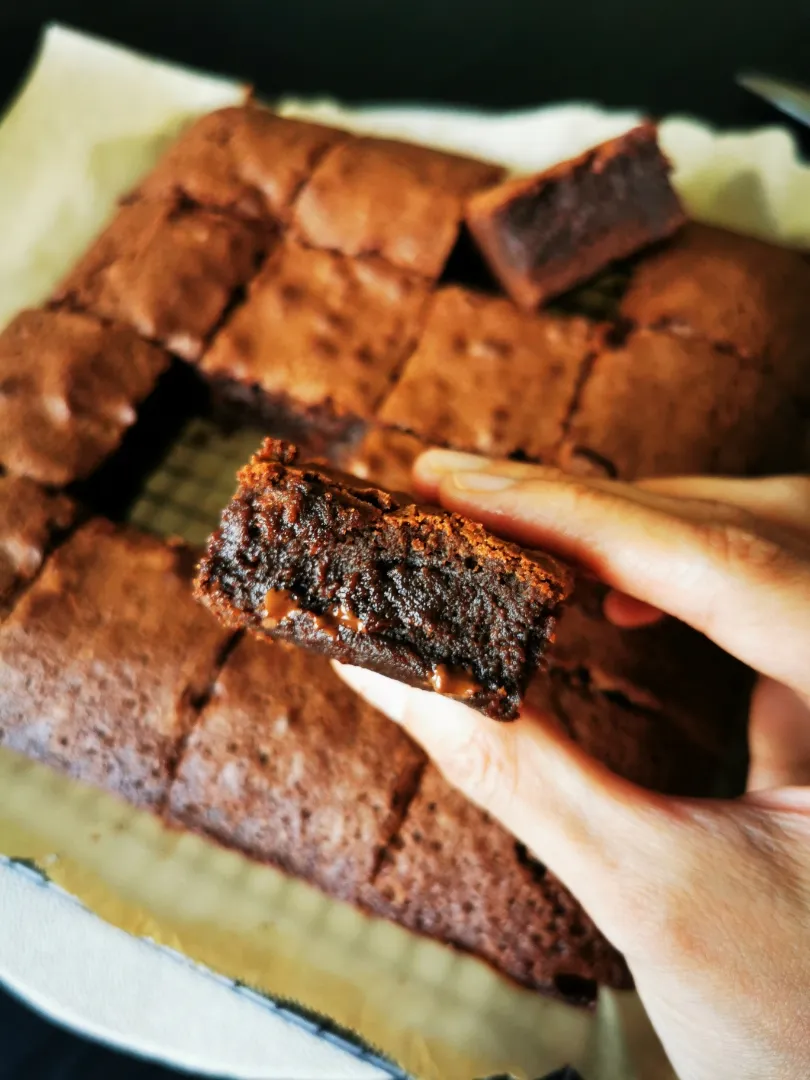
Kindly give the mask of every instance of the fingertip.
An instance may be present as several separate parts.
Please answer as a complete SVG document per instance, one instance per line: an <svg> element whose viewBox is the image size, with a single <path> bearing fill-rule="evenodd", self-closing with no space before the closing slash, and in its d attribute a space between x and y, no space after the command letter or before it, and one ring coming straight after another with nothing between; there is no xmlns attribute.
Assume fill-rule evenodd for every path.
<svg viewBox="0 0 810 1080"><path fill-rule="evenodd" d="M356 693L371 705L394 721L401 724L405 716L408 703L408 694L412 691L411 687L370 670L356 666L343 664L337 661L332 661L332 667L341 679Z"/></svg>
<svg viewBox="0 0 810 1080"><path fill-rule="evenodd" d="M664 618L664 613L658 608L623 592L616 590L611 590L607 595L603 603L603 613L608 620L619 628L628 629L634 629L652 625Z"/></svg>

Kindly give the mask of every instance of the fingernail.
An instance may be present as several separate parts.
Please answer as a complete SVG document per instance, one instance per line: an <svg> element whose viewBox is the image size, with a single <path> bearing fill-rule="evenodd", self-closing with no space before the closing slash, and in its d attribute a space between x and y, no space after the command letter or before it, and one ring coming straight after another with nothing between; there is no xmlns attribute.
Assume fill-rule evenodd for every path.
<svg viewBox="0 0 810 1080"><path fill-rule="evenodd" d="M458 490L481 492L492 492L501 491L513 486L516 482L515 478L496 474L478 471L479 472L460 472L452 476L452 483Z"/></svg>
<svg viewBox="0 0 810 1080"><path fill-rule="evenodd" d="M474 470L480 471L487 460L477 455L438 449L433 449L422 454L418 460L419 472L439 476L450 473Z"/></svg>

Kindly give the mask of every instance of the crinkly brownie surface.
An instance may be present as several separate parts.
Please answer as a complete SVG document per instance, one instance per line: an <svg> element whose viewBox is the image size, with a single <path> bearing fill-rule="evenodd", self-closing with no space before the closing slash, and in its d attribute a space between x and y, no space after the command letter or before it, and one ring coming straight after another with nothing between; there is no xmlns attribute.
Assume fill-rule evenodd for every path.
<svg viewBox="0 0 810 1080"><path fill-rule="evenodd" d="M270 439L239 474L239 486L201 563L196 584L198 594L227 625L290 640L343 661L368 667L406 682L457 697L497 719L515 718L526 684L540 662L551 635L557 610L570 590L570 571L544 554L526 551L495 537L478 524L325 467L299 463L296 448Z"/></svg>

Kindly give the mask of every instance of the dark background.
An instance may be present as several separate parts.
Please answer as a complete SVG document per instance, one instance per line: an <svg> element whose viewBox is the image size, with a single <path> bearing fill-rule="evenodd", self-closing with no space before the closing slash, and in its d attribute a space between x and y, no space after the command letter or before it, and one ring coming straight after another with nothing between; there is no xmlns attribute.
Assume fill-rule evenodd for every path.
<svg viewBox="0 0 810 1080"><path fill-rule="evenodd" d="M19 84L32 57L43 22L57 20L155 54L251 81L264 98L283 94L328 95L351 101L411 101L457 103L501 110L564 100L586 100L617 108L643 108L653 115L687 112L723 126L748 127L776 121L774 112L733 85L734 74L750 68L810 83L810 0L503 0L194 0L0 0L0 103L5 102ZM157 1080L168 1072L93 1047L48 1025L0 991L0 1080ZM810 140L802 133L804 152L810 151Z"/></svg>

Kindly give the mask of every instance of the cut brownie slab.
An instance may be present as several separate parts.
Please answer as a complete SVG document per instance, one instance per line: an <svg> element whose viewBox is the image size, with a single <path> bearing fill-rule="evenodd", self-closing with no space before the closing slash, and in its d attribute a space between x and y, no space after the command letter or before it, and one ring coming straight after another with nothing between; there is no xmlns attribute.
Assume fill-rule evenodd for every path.
<svg viewBox="0 0 810 1080"><path fill-rule="evenodd" d="M458 238L465 197L498 181L505 171L499 166L411 144L375 138L355 138L334 147L321 161L295 203L293 226L306 243L352 256L378 254L395 266L433 278L438 278Z"/></svg>
<svg viewBox="0 0 810 1080"><path fill-rule="evenodd" d="M603 349L594 362L558 456L564 470L625 478L687 474L752 475L794 471L800 467L805 427L800 405L772 375L769 363L721 351L702 339L646 330L634 331L620 347Z"/></svg>
<svg viewBox="0 0 810 1080"><path fill-rule="evenodd" d="M607 942L565 887L490 817L450 786L433 766L428 766L401 828L387 852L368 899L370 907L416 931L481 957L521 984L580 1003L594 1001L598 985L629 987L630 979L622 958Z"/></svg>
<svg viewBox="0 0 810 1080"><path fill-rule="evenodd" d="M697 337L747 358L758 358L770 365L769 375L791 390L810 392L810 262L800 253L720 229L692 223L666 246L638 263L622 304L622 315L640 326L664 329Z"/></svg>
<svg viewBox="0 0 810 1080"><path fill-rule="evenodd" d="M326 659L277 643L248 638L240 641L222 668L211 697L184 750L168 803L169 818L305 879L342 899L358 901L361 889L370 882L384 848L398 826L425 762L423 755L401 730L354 695L332 670Z"/></svg>
<svg viewBox="0 0 810 1080"><path fill-rule="evenodd" d="M202 360L201 368L207 377L222 384L224 391L237 399L252 391L255 411L266 420L288 419L338 438L369 417L392 384L394 376L416 342L427 297L427 287L422 278L390 266L377 257L350 258L330 252L311 250L288 239L273 252L250 288L246 302L237 309Z"/></svg>
<svg viewBox="0 0 810 1080"><path fill-rule="evenodd" d="M19 314L0 336L0 464L13 473L28 476L42 483L61 486L89 475L119 444L123 435L136 419L135 407L151 392L170 360L164 351L142 341L130 327L106 324L91 316L64 311L32 310Z"/></svg>
<svg viewBox="0 0 810 1080"><path fill-rule="evenodd" d="M110 790L138 805L153 808L160 804L167 790L169 766L193 715L195 704L212 679L216 661L228 635L193 599L189 583L193 557L187 549L97 519L82 528L50 557L39 577L0 628L0 744L43 762L89 784Z"/></svg>
<svg viewBox="0 0 810 1080"><path fill-rule="evenodd" d="M645 788L668 794L688 796L711 795L722 777L725 760L717 750L708 748L665 713L638 705L614 688L605 689L586 669L566 670L552 665L552 669L533 680L526 694L527 706L559 723L569 736L594 758L622 777ZM723 749L727 752L733 748L729 745Z"/></svg>
<svg viewBox="0 0 810 1080"><path fill-rule="evenodd" d="M598 345L598 333L586 319L522 313L506 299L486 296L457 286L439 290L433 298L420 342L378 414L381 423L405 429L425 441L494 456L516 455L531 460L547 458L560 440L580 378Z"/></svg>
<svg viewBox="0 0 810 1080"><path fill-rule="evenodd" d="M632 706L666 715L699 745L717 754L726 753L744 736L751 679L750 671L699 633L675 619L665 618L650 626L626 630L613 624L602 614L602 602L607 589L596 582L578 580L574 595L560 616L549 658L551 666L568 672L571 677L584 680L594 693L611 696Z"/></svg>
<svg viewBox="0 0 810 1080"><path fill-rule="evenodd" d="M142 336L157 342L187 360L198 360L208 339L234 295L255 272L269 241L267 233L246 223L178 202L144 202L125 205L55 292L56 302L130 325Z"/></svg>
<svg viewBox="0 0 810 1080"><path fill-rule="evenodd" d="M415 461L420 454L430 448L429 444L405 432L375 427L370 430L359 443L350 450L342 464L346 471L377 486L398 491L409 491L413 488L412 470Z"/></svg>
<svg viewBox="0 0 810 1080"><path fill-rule="evenodd" d="M67 497L49 493L27 478L0 475L0 620L8 613L21 587L37 575L53 536L66 530L73 521L75 510L74 504Z"/></svg>
<svg viewBox="0 0 810 1080"><path fill-rule="evenodd" d="M337 142L348 137L347 133L321 125L283 118L262 107L250 105L223 109L204 116L183 133L137 190L136 197L170 199L179 195L201 206L253 219L285 219L293 200L323 154Z"/></svg>
<svg viewBox="0 0 810 1080"><path fill-rule="evenodd" d="M670 164L659 148L655 125L646 124L535 176L517 178L472 197L467 204L466 221L495 275L516 302L529 309L589 278L615 260L624 258L650 243L670 235L685 222L685 215L669 180Z"/></svg>
<svg viewBox="0 0 810 1080"><path fill-rule="evenodd" d="M399 679L456 697L498 719L516 717L525 687L544 654L559 606L571 587L569 570L541 553L524 551L487 533L480 525L435 508L416 505L410 496L395 494L319 465L298 464L296 448L269 439L239 475L239 487L210 543L197 575L197 594L227 625L293 641L343 661L362 665Z"/></svg>

